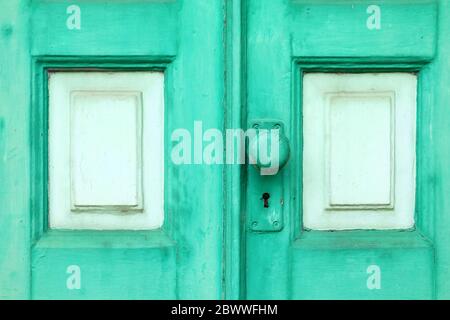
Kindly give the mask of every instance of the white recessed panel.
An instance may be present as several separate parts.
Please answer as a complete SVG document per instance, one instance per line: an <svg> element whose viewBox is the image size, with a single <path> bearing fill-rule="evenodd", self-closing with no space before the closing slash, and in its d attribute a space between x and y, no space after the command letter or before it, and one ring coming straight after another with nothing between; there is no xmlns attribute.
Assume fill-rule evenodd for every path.
<svg viewBox="0 0 450 320"><path fill-rule="evenodd" d="M104 209L108 210L112 207L128 209L137 208L142 208L141 199L141 158L140 150L142 146L141 135L141 110L142 106L139 92L114 92L78 91L72 93L72 103L70 107L72 112L71 127L71 151L72 207L80 210L94 208Z"/></svg>
<svg viewBox="0 0 450 320"><path fill-rule="evenodd" d="M164 133L164 75L159 72L51 72L49 76L49 223L51 228L60 229L134 230L159 228L163 224L164 172Z"/></svg>
<svg viewBox="0 0 450 320"><path fill-rule="evenodd" d="M303 131L304 139L303 162L303 224L306 229L329 230L364 229L406 229L414 226L415 173L416 81L416 76L408 73L381 73L351 74L307 73L303 80Z"/></svg>
<svg viewBox="0 0 450 320"><path fill-rule="evenodd" d="M346 93L342 94L330 94L327 105L328 119L327 127L328 133L327 163L328 167L327 173L328 203L329 207L354 208L373 207L386 208L392 206L393 158L394 152L392 134L393 124L392 103L393 95L386 93Z"/></svg>

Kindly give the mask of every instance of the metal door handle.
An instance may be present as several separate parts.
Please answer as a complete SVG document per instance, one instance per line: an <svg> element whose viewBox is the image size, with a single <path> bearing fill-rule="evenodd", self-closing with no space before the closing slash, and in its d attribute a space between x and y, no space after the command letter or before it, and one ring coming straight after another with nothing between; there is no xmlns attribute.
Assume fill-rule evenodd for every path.
<svg viewBox="0 0 450 320"><path fill-rule="evenodd" d="M275 175L287 164L290 154L290 150L289 141L285 134L284 126L281 121L272 120L268 120L256 120L252 122L252 127L254 131L251 135L249 140L248 151L249 163L255 166L259 170L261 175Z"/></svg>

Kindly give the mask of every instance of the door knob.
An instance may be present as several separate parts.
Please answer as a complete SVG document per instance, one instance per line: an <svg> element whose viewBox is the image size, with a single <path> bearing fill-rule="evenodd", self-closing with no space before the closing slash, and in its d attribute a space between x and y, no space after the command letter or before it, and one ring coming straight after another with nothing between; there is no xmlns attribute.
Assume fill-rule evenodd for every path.
<svg viewBox="0 0 450 320"><path fill-rule="evenodd" d="M287 164L290 154L290 150L289 141L285 134L284 126L281 121L271 120L257 120L252 122L252 131L249 136L248 155L249 159L249 163L255 166L259 170L261 175L275 175Z"/></svg>

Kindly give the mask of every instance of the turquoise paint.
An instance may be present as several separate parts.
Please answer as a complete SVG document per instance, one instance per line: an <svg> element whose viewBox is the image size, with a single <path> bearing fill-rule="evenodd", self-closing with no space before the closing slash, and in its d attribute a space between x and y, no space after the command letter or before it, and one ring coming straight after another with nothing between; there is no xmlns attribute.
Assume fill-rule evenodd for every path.
<svg viewBox="0 0 450 320"><path fill-rule="evenodd" d="M64 1L34 0L32 4L31 26L33 35L31 39L31 55L97 55L101 56L110 55L174 55L181 44L179 40L180 34L180 15L184 11L181 1L116 1L112 2L92 1L80 1L76 3L81 9L81 30L67 30L66 25L67 14L66 9L69 4Z"/></svg>
<svg viewBox="0 0 450 320"><path fill-rule="evenodd" d="M42 245L33 250L33 299L176 299L176 293L174 289L176 283L176 273L171 271L176 270L176 251L174 246L165 247L161 246L150 248L142 246L135 248L114 248L106 246L98 248L88 248L81 246L75 248L64 246L48 248ZM81 290L69 290L66 286L68 275L66 271L69 265L79 266L81 271ZM59 238L64 245L67 239Z"/></svg>
<svg viewBox="0 0 450 320"><path fill-rule="evenodd" d="M221 1L121 1L107 4L97 1L80 1L81 15L81 30L66 29L66 2L44 1L1 1L0 26L13 25L1 34L0 45L5 56L12 57L8 62L1 58L1 116L5 122L4 140L6 157L1 166L2 241L1 258L0 297L46 299L59 297L71 299L144 298L217 298L222 297L222 220L223 198L222 189L223 175L221 166L174 166L168 157L170 146L170 133L177 128L191 128L194 120L203 120L205 127L223 128L224 67L223 44L223 9ZM164 70L166 77L166 150L165 223L161 231L141 232L102 232L52 231L47 228L47 69L78 69L82 68L108 70ZM70 290L66 287L67 269L71 264L81 267L81 290ZM209 184L203 184L206 176Z"/></svg>
<svg viewBox="0 0 450 320"><path fill-rule="evenodd" d="M426 96L433 105L430 110L431 123L429 127L430 133L429 144L431 161L428 176L432 190L431 194L425 201L434 196L428 203L422 204L432 210L434 223L433 238L436 250L436 264L435 268L436 297L440 299L450 299L450 293L450 252L449 248L450 238L450 199L448 195L450 191L450 142L449 135L450 121L448 105L450 98L450 89L448 85L450 80L450 62L448 58L450 54L450 44L447 38L450 31L450 1L439 1L438 30L438 45L436 58L430 65L430 82L427 86L431 91Z"/></svg>
<svg viewBox="0 0 450 320"><path fill-rule="evenodd" d="M0 299L26 299L30 297L30 241L29 237L30 227L29 219L30 211L30 170L29 139L28 135L30 122L29 112L30 96L29 48L28 35L29 26L27 23L30 11L27 1L1 1L0 20L0 50L2 54L0 60L0 116L3 120L2 140L3 150L0 160L0 195L1 213L0 232L1 236L0 247Z"/></svg>
<svg viewBox="0 0 450 320"><path fill-rule="evenodd" d="M448 149L444 144L449 133L442 124L439 144L435 139L436 129L434 114L439 109L442 119L446 119L444 103L438 104L438 97L450 90L440 88L436 82L438 73L445 74L447 69L439 59L439 50L449 50L439 38L444 30L441 22L449 17L440 10L449 3L430 1L381 1L382 29L377 31L367 29L365 23L367 16L365 9L371 3L364 1L266 1L248 0L247 5L247 72L246 101L248 119L277 118L291 125L287 129L293 152L290 162L277 178L261 178L250 167L247 172L247 196L246 205L247 217L258 213L259 194L277 186L283 190L285 228L280 233L246 233L247 298L312 299L422 299L443 298L448 290L443 280L447 270L447 255L444 248L449 225L444 216L446 199L438 192L444 186L437 162L449 158L441 155ZM334 72L402 71L418 73L417 172L416 229L407 231L312 232L301 229L302 138L301 101L302 74L309 71ZM382 290L368 290L366 268L373 264L380 266L382 274ZM439 30L436 23L438 15L440 20Z"/></svg>
<svg viewBox="0 0 450 320"><path fill-rule="evenodd" d="M382 11L382 29L369 31L365 27L367 1L249 0L190 0L120 1L104 3L100 1L79 1L82 19L81 30L67 30L65 24L67 2L42 0L0 0L0 120L0 202L2 210L0 228L0 298L135 299L188 298L192 299L245 298L318 299L322 298L405 299L450 298L450 216L450 169L450 123L447 105L450 100L450 44L446 38L450 31L450 0L384 0L378 2ZM90 68L130 70L164 70L166 77L166 141L175 127L193 130L193 121L202 120L205 128L245 128L252 119L276 118L286 123L286 132L291 143L291 160L276 177L263 180L252 167L226 166L174 166L169 160L170 143L166 144L166 219L162 230L149 232L52 231L47 229L46 206L46 104L46 72L48 68ZM301 74L305 71L415 71L419 76L418 97L416 229L407 231L312 232L301 229ZM269 189L283 199L284 228L278 232L250 232L250 217L259 212L261 194ZM382 271L382 290L367 290L366 286L366 269L369 264L378 264ZM67 266L74 264L81 267L81 290L66 289Z"/></svg>
<svg viewBox="0 0 450 320"><path fill-rule="evenodd" d="M435 55L436 38L437 4L433 1L385 1L373 3L368 1L337 1L330 3L300 3L293 0L286 8L289 13L286 18L290 20L291 42L293 56L302 57L312 56L317 57L385 57L389 56L404 57L422 57L430 60ZM381 30L369 30L366 26L367 15L366 10L371 3L379 6L381 11Z"/></svg>
<svg viewBox="0 0 450 320"><path fill-rule="evenodd" d="M223 298L235 300L245 298L245 272L242 272L245 259L245 239L244 235L246 226L243 220L244 215L242 203L245 192L245 186L242 182L242 178L246 171L240 166L224 166L224 222L223 265ZM225 90L224 111L224 128L242 128L242 120L245 116L245 110L242 106L242 98L244 94L243 81L246 70L243 59L245 32L245 26L242 22L243 10L241 1L231 0L226 0L224 9L226 23L224 40L226 73L224 75Z"/></svg>
<svg viewBox="0 0 450 320"><path fill-rule="evenodd" d="M433 264L434 252L432 243L417 231L410 232L386 231L346 231L344 232L305 232L293 242L291 249L292 268L290 294L290 298L301 299L433 299ZM368 290L366 283L368 276L366 271L369 265L378 265L381 269L381 290Z"/></svg>

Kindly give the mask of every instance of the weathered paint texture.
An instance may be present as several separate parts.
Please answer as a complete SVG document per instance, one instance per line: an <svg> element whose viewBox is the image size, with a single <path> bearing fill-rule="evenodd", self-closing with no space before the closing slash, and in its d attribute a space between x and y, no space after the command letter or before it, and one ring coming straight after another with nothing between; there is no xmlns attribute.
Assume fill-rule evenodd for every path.
<svg viewBox="0 0 450 320"><path fill-rule="evenodd" d="M380 28L371 29L366 27L368 1L247 0L245 6L246 40L246 103L248 120L275 117L286 124L293 153L290 161L277 177L259 177L250 166L247 171L247 190L245 212L264 212L259 199L264 192L275 193L283 205L285 227L281 232L271 233L247 232L246 237L246 276L245 297L253 299L265 298L320 299L427 299L448 297L449 239L449 199L446 195L449 187L449 120L450 116L447 106L449 99L449 58L450 42L444 38L450 31L450 1L384 1L379 4L381 16ZM353 231L335 232L302 230L302 152L303 148L302 103L302 81L304 72L367 72L371 71L412 72L418 74L417 139L415 229L410 231ZM366 269L375 264L380 270L381 288L375 289L367 287L368 276ZM248 229L252 220L246 219Z"/></svg>
<svg viewBox="0 0 450 320"><path fill-rule="evenodd" d="M221 166L174 166L169 159L170 143L166 143L165 200L165 221L162 230L147 232L120 231L115 232L51 231L47 229L47 168L47 68L96 68L130 70L160 70L165 72L166 116L166 142L175 128L191 128L194 120L202 120L205 127L222 128L224 124L223 101L224 92L223 13L223 1L151 1L79 2L81 17L80 28L67 28L67 1L5 1L0 1L0 85L1 153L0 172L1 233L0 256L0 298L65 298L69 299L118 298L204 298L217 299L222 296L222 245L223 175ZM70 266L79 266L81 285L66 287Z"/></svg>
<svg viewBox="0 0 450 320"><path fill-rule="evenodd" d="M367 28L369 1L305 0L191 0L119 1L79 1L81 23L68 28L67 2L42 0L0 0L0 299L61 298L71 299L142 298L160 299L277 298L439 299L450 298L450 115L448 104L450 100L450 0L385 0L379 2L380 16L375 28ZM87 68L164 71L166 103L165 220L163 228L157 231L54 231L47 228L47 69ZM304 231L302 227L302 73L307 72L413 72L418 74L417 125L416 229L410 231L352 231L338 232ZM204 128L244 127L254 119L280 119L291 144L291 160L276 176L260 177L253 167L192 165L177 166L170 162L170 133L177 128L193 129L194 120L202 120ZM252 232L249 226L251 216L261 213L261 194L271 193L271 201L278 201L284 227L276 232Z"/></svg>
<svg viewBox="0 0 450 320"><path fill-rule="evenodd" d="M28 29L29 29L28 18L31 11L28 1L1 1L0 20L0 91L0 117L2 123L0 131L0 232L2 240L0 244L0 299L18 298L23 299L30 298L30 241L29 237L30 229L30 182L32 178L30 174L30 150L29 146L30 108L30 63Z"/></svg>

